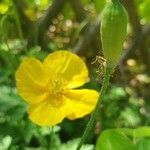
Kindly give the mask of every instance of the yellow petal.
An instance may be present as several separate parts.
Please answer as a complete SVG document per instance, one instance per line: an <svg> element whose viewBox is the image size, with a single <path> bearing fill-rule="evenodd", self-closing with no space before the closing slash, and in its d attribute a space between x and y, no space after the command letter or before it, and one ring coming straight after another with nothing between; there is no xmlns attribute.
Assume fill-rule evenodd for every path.
<svg viewBox="0 0 150 150"><path fill-rule="evenodd" d="M99 94L98 92L94 90L83 89L81 90L71 90L67 93L66 94L65 96L69 99L70 99L71 103L72 103L72 107L73 113L67 116L68 118L72 120L78 118L82 117L90 113L91 113L91 112L94 108L98 99Z"/></svg>
<svg viewBox="0 0 150 150"><path fill-rule="evenodd" d="M35 105L30 105L29 109L28 111L30 120L36 124L41 126L54 125L55 125L61 122L69 113L71 109L70 104L70 102L66 99L65 98L65 102L63 106L59 107L54 107L48 102L50 101L45 101L39 104Z"/></svg>
<svg viewBox="0 0 150 150"><path fill-rule="evenodd" d="M45 99L46 95L47 97L45 90L45 85L46 85L48 81L48 77L43 67L43 65L41 62L34 58L28 58L23 61L16 72L16 76L15 74L16 79L16 83L17 89L19 93L24 99L25 100L29 103L33 104L38 103Z"/></svg>
<svg viewBox="0 0 150 150"><path fill-rule="evenodd" d="M66 51L58 51L53 53L52 53L47 56L44 61L44 65L47 66L53 70L53 73L57 73L62 75L69 83L68 86L69 88L73 88L78 87L84 84L88 79L88 71L86 66L83 60L76 55L70 52Z"/></svg>

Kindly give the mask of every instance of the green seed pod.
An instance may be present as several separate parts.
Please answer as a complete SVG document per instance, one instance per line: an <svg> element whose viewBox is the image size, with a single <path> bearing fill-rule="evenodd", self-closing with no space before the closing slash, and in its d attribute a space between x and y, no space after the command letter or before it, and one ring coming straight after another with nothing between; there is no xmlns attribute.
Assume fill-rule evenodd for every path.
<svg viewBox="0 0 150 150"><path fill-rule="evenodd" d="M125 39L127 31L127 13L125 9L118 0L113 0L109 2L108 2L105 7L102 14L100 31L101 33L101 37L103 52L104 56L106 60L109 64L115 65L118 60L120 56L122 51L123 43Z"/></svg>

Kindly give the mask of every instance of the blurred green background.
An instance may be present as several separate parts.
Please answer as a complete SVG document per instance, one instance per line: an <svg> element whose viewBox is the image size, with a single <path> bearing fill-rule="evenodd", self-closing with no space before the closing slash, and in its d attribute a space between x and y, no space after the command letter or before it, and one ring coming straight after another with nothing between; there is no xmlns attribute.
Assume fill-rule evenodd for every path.
<svg viewBox="0 0 150 150"><path fill-rule="evenodd" d="M84 87L99 90L101 86L103 72L102 74L103 63L99 64L98 62L92 64L95 60L97 55L103 56L102 53L99 28L101 17L101 13L106 3L106 0L20 0L1 0L0 3L0 150L67 150L65 149L74 150L82 134L89 119L89 116L73 121L65 120L60 124L54 127L39 127L33 124L28 118L26 111L27 106L18 94L16 90L14 74L22 59L29 56L34 56L42 60L48 54L54 51L61 49L72 51L84 59L89 69L91 79L89 83L85 84ZM102 103L97 122L94 131L89 138L86 145L84 145L83 150L92 150L100 133L105 129L114 128L136 128L142 126L146 126L150 125L150 39L150 0L120 0L127 10L129 16L128 33L123 50L123 55L111 79L107 93ZM149 138L144 138L144 143L150 143ZM150 146L145 148L137 150L150 150Z"/></svg>

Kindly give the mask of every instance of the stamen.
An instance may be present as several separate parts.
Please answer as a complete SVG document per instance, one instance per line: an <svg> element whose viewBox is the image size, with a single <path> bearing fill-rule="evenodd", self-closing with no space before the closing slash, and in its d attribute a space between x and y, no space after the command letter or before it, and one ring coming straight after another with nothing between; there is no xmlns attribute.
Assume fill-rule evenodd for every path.
<svg viewBox="0 0 150 150"><path fill-rule="evenodd" d="M55 75L53 79L49 81L49 82L47 86L48 99L53 106L56 107L62 106L64 102L63 101L63 96L66 89L67 82L66 81L60 74L56 74L58 75Z"/></svg>

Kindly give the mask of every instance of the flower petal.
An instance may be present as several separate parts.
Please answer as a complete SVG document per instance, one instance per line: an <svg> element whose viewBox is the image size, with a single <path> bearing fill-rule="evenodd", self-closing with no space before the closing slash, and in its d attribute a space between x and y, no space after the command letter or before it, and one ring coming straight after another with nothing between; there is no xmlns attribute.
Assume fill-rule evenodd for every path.
<svg viewBox="0 0 150 150"><path fill-rule="evenodd" d="M43 67L43 65L41 62L34 58L28 58L24 60L19 67L15 75L16 79L16 85L20 95L29 103L32 104L38 103L45 99L46 95L47 97L45 90L45 85L46 85L48 81L48 77Z"/></svg>
<svg viewBox="0 0 150 150"><path fill-rule="evenodd" d="M55 125L59 123L68 115L71 110L70 103L66 98L65 100L65 104L59 107L54 107L47 101L45 101L39 104L35 105L30 105L29 109L28 110L30 120L31 120L36 124L42 126L51 125Z"/></svg>
<svg viewBox="0 0 150 150"><path fill-rule="evenodd" d="M78 87L84 84L88 79L88 71L86 66L83 60L76 55L70 52L66 51L57 51L55 52L50 54L45 58L44 62L43 62L45 66L47 66L53 70L55 72L53 73L58 73L62 75L69 83L68 86L69 88L73 88Z"/></svg>
<svg viewBox="0 0 150 150"><path fill-rule="evenodd" d="M67 117L72 120L78 118L82 117L90 113L91 113L91 112L94 108L98 99L99 94L98 92L94 90L83 89L81 90L70 90L67 94L66 92L66 96L69 100L70 98L71 104L72 102L72 107L73 113L72 113L69 115Z"/></svg>

